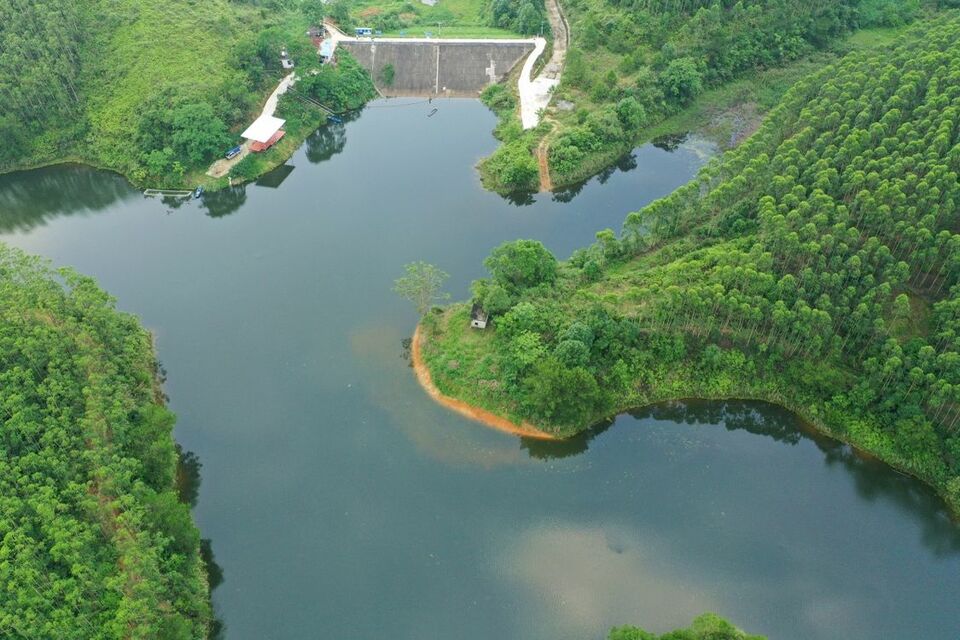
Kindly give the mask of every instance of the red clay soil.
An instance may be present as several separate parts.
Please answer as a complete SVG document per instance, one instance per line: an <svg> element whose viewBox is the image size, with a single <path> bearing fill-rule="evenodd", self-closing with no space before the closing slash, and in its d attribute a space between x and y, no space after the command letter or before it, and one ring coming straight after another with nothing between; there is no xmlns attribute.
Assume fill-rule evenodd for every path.
<svg viewBox="0 0 960 640"><path fill-rule="evenodd" d="M540 143L536 151L539 169L540 192L547 192L552 191L553 186L549 171L548 152L547 141L545 137Z"/></svg>
<svg viewBox="0 0 960 640"><path fill-rule="evenodd" d="M412 357L413 367L418 381L423 388L437 403L462 415L494 429L519 436L544 440L559 440L556 436L545 432L526 422L519 424L513 422L486 410L473 406L462 401L445 395L435 386L428 368L422 359L421 350L421 335L419 325L414 334L412 344Z"/></svg>

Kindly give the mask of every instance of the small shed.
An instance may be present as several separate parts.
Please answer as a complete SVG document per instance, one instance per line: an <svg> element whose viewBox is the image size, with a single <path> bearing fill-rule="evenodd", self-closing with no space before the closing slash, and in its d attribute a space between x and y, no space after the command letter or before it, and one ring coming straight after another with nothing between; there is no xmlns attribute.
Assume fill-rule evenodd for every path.
<svg viewBox="0 0 960 640"><path fill-rule="evenodd" d="M267 115L261 115L241 134L243 138L251 141L250 148L251 151L258 152L266 150L282 138L285 133L281 128L284 124L286 120Z"/></svg>
<svg viewBox="0 0 960 640"><path fill-rule="evenodd" d="M285 124L285 120L271 115L261 115L240 135L244 138L253 141L265 143Z"/></svg>
<svg viewBox="0 0 960 640"><path fill-rule="evenodd" d="M470 327L478 329L486 329L489 317L480 304L474 303L471 310L471 318Z"/></svg>
<svg viewBox="0 0 960 640"><path fill-rule="evenodd" d="M327 63L332 59L334 51L334 41L331 39L326 39L321 42L318 53L321 63Z"/></svg>

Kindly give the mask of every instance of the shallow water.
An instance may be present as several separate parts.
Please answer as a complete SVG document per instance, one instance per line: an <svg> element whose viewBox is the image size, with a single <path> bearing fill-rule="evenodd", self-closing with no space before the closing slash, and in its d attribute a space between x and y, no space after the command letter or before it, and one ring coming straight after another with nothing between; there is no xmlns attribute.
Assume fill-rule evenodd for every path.
<svg viewBox="0 0 960 640"><path fill-rule="evenodd" d="M565 443L527 442L482 428L434 405L416 385L401 343L413 330L415 313L389 289L407 261L427 260L448 271L453 299L466 298L470 280L483 275L482 260L500 241L536 237L564 259L604 227L618 229L626 213L686 182L711 153L709 145L689 141L672 151L643 146L618 170L558 199L542 195L522 207L480 189L473 165L494 148L492 115L476 101L445 101L400 108L394 101L376 103L346 127L322 130L283 169L250 186L174 206L144 198L116 176L73 166L0 177L0 238L93 276L156 334L172 406L179 416L176 437L204 465L196 519L225 575L213 597L229 638L564 639L601 638L613 624L635 623L660 631L687 623L697 613L713 609L751 631L779 640L916 638L954 640L960 633L960 535L922 485L833 443L804 436L793 416L773 407L735 402L656 406Z"/></svg>

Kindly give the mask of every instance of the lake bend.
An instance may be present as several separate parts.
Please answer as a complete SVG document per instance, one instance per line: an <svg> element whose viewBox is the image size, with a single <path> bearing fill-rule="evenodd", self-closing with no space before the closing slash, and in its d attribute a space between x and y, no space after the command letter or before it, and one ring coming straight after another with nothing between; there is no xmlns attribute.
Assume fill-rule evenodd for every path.
<svg viewBox="0 0 960 640"><path fill-rule="evenodd" d="M482 189L474 165L494 148L495 117L476 100L435 100L431 105L381 99L352 121L317 131L284 167L255 183L178 204L145 198L117 175L71 165L0 176L0 240L92 276L155 335L171 407L179 417L174 437L203 463L195 517L224 574L213 600L228 639L354 638L571 640L604 637L610 626L631 623L662 633L710 610L772 640L885 639L956 640L960 632L960 531L928 488L837 443L808 433L791 413L769 405L740 402L673 402L639 410L564 443L530 441L487 429L438 406L420 389L410 368L407 346L417 319L409 304L390 291L405 263L423 259L452 274L446 288L455 300L467 298L469 282L484 275L483 258L503 240L537 238L563 260L605 228L619 229L625 215L688 181L715 151L709 143L692 137L675 148L639 147L613 171L565 194L506 199Z"/></svg>

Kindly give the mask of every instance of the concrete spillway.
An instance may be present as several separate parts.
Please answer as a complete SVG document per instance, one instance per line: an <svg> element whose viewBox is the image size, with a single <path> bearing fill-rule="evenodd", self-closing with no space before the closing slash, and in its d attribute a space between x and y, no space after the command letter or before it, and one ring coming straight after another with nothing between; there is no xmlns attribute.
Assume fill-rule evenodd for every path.
<svg viewBox="0 0 960 640"><path fill-rule="evenodd" d="M500 81L534 49L534 41L482 42L430 41L347 40L339 42L371 73L379 90L386 96L425 96L476 97L486 86ZM383 80L383 69L391 64L394 71L392 84L386 85Z"/></svg>

